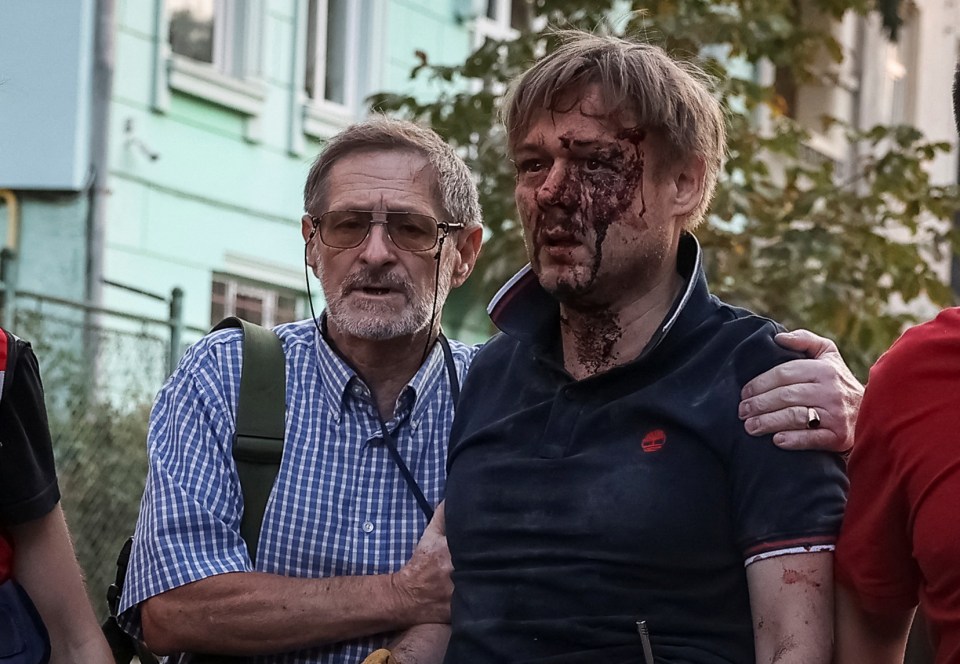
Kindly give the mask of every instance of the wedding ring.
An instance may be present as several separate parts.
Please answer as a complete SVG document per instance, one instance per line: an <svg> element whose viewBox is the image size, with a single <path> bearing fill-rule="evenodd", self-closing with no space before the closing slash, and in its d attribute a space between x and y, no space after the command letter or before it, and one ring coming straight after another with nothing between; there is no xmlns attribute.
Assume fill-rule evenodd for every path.
<svg viewBox="0 0 960 664"><path fill-rule="evenodd" d="M816 429L820 427L821 421L819 414L816 409L812 407L807 407L807 418L806 425L807 429Z"/></svg>

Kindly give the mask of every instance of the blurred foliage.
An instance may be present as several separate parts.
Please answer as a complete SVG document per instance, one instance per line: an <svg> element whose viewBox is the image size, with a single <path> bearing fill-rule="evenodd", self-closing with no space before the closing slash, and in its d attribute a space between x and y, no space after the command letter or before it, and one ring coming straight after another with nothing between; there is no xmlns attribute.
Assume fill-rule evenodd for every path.
<svg viewBox="0 0 960 664"><path fill-rule="evenodd" d="M462 63L450 66L435 63L422 51L411 77L426 77L439 93L427 102L410 95L383 93L371 96L372 107L426 122L462 151L479 179L481 201L490 233L476 270L471 296L485 303L501 284L526 261L513 201L514 169L506 155L504 132L495 113L506 83L557 44L556 28L575 28L632 36L660 45L677 58L694 59L716 80L716 92L729 112L729 155L709 220L696 232L705 250L713 291L723 299L773 317L790 328L807 327L835 339L854 371L864 380L868 367L912 319L910 313L892 310L889 303L926 297L938 306L948 304L950 292L930 268L930 260L940 259L950 246L936 219L947 219L960 205L957 188L932 185L923 165L950 146L926 141L918 130L905 126L875 127L859 130L827 117L817 131L843 131L851 143L854 166L845 172L807 148L810 134L790 117L795 90L806 85L834 85L844 50L829 29L848 10L865 16L877 6L870 0L544 0L525 0L526 26L514 41L487 40ZM754 64L768 62L776 69L776 85L762 86L753 78ZM769 112L771 132L760 135L755 118ZM888 15L885 27L892 32L896 25ZM883 5L896 14L896 2Z"/></svg>

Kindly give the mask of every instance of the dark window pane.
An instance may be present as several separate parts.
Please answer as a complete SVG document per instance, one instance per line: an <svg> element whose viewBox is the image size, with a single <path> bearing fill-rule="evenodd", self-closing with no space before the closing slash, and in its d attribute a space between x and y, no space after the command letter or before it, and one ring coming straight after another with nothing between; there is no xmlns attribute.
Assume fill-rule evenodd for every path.
<svg viewBox="0 0 960 664"><path fill-rule="evenodd" d="M346 103L345 83L346 63L347 23L347 0L328 0L326 39L326 65L324 99L341 104Z"/></svg>
<svg viewBox="0 0 960 664"><path fill-rule="evenodd" d="M275 316L274 324L279 324L289 322L296 320L296 298L291 296L283 295L278 295Z"/></svg>
<svg viewBox="0 0 960 664"><path fill-rule="evenodd" d="M318 0L309 0L308 6L306 58L306 66L304 82L304 89L307 95L310 99L314 99L316 95L315 84L317 60L317 36L316 31L317 9L317 4Z"/></svg>
<svg viewBox="0 0 960 664"><path fill-rule="evenodd" d="M213 38L214 0L166 0L166 8L169 25L169 41L173 52L195 60L213 63Z"/></svg>
<svg viewBox="0 0 960 664"><path fill-rule="evenodd" d="M211 305L211 312L210 316L211 324L215 324L221 320L226 316L226 283L214 279L212 284Z"/></svg>
<svg viewBox="0 0 960 664"><path fill-rule="evenodd" d="M510 27L516 30L521 31L529 29L531 20L530 11L531 7L527 0L513 0L511 7L511 16Z"/></svg>
<svg viewBox="0 0 960 664"><path fill-rule="evenodd" d="M263 323L263 304L261 299L253 296L238 294L236 300L235 306L236 316L251 322L259 324Z"/></svg>

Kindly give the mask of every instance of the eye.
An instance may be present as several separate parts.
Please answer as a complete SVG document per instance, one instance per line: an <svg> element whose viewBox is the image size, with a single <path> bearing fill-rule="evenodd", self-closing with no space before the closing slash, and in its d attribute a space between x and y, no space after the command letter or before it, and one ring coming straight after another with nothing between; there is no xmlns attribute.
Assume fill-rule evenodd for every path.
<svg viewBox="0 0 960 664"><path fill-rule="evenodd" d="M613 165L603 159L595 158L587 158L584 162L584 171L589 172L594 172L613 171Z"/></svg>
<svg viewBox="0 0 960 664"><path fill-rule="evenodd" d="M341 217L331 219L331 229L338 231L354 231L362 229L366 230L369 220L359 215L345 215Z"/></svg>
<svg viewBox="0 0 960 664"><path fill-rule="evenodd" d="M437 223L433 218L428 216L410 213L391 214L389 217L390 232L412 238L418 238L430 236L436 233Z"/></svg>
<svg viewBox="0 0 960 664"><path fill-rule="evenodd" d="M539 158L527 158L516 162L516 166L518 174L532 174L541 172L547 167L546 160Z"/></svg>

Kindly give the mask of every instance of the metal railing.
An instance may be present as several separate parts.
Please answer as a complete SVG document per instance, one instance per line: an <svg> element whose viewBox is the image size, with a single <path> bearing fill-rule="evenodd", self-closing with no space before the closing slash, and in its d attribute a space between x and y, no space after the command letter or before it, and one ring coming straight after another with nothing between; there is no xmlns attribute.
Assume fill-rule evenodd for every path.
<svg viewBox="0 0 960 664"><path fill-rule="evenodd" d="M134 530L147 469L145 442L149 411L156 393L181 357L185 336L198 337L206 330L185 325L182 319L183 290L174 288L168 300L170 318L156 318L15 288L16 264L11 252L4 250L0 289L3 295L1 324L25 340L30 341L39 360L64 509L94 608L102 618L106 613L104 594L115 573L115 560L121 544Z"/></svg>

